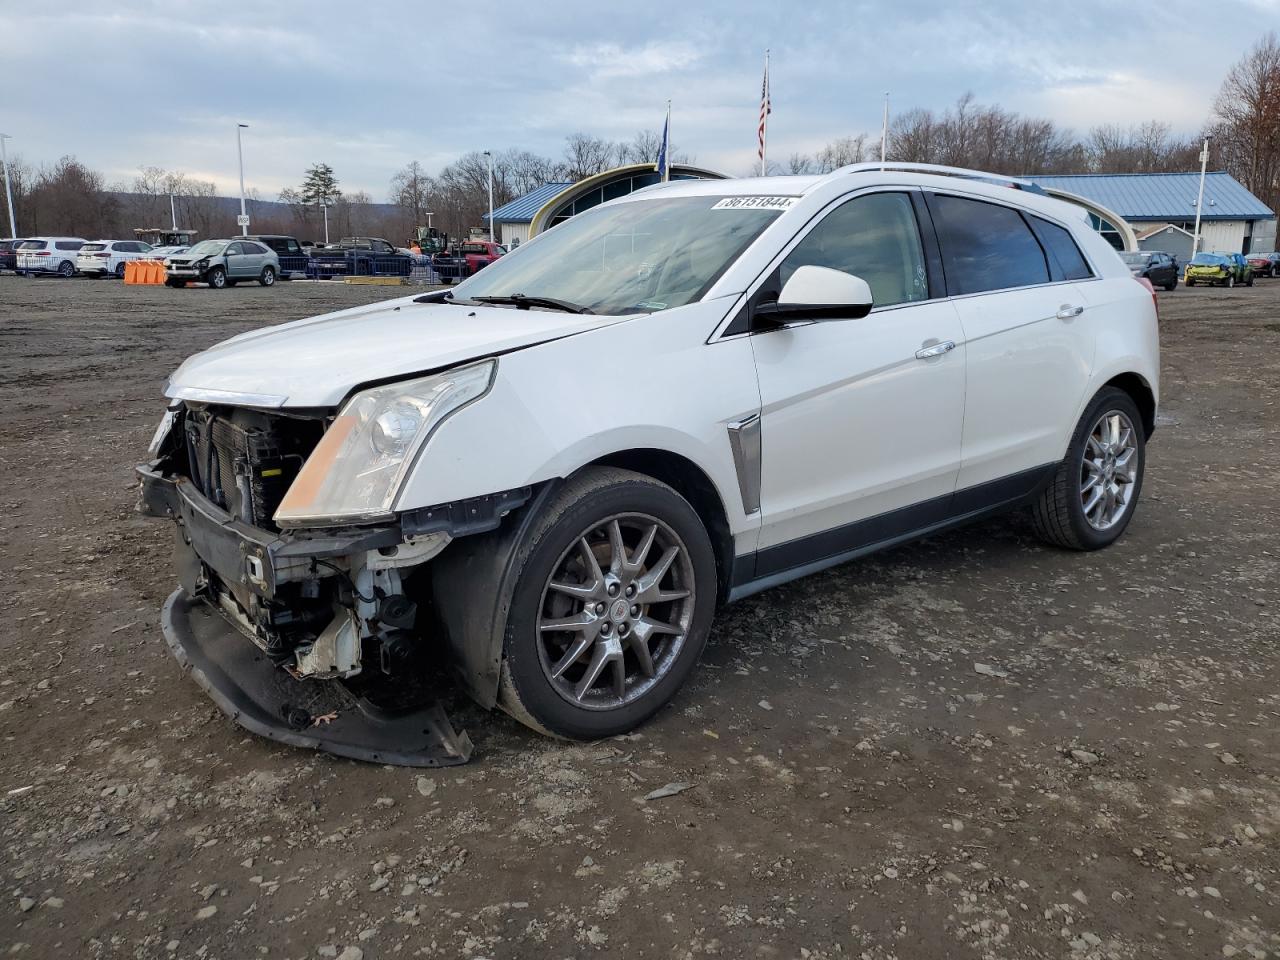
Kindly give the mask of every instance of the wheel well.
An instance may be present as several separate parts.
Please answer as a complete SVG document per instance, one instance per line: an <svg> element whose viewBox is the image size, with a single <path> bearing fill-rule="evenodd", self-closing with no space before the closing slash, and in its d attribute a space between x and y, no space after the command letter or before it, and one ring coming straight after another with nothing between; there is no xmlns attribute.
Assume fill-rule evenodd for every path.
<svg viewBox="0 0 1280 960"><path fill-rule="evenodd" d="M722 501L714 485L706 473L691 460L667 450L644 448L617 452L598 459L591 464L619 467L649 476L671 486L693 506L707 530L715 553L718 573L718 595L721 603L727 598L734 558L733 541Z"/></svg>
<svg viewBox="0 0 1280 960"><path fill-rule="evenodd" d="M1150 437L1155 427L1156 404L1153 392L1145 380L1138 374L1130 372L1115 376L1107 382L1106 386L1113 386L1126 392L1131 397L1138 408L1142 418L1145 436Z"/></svg>

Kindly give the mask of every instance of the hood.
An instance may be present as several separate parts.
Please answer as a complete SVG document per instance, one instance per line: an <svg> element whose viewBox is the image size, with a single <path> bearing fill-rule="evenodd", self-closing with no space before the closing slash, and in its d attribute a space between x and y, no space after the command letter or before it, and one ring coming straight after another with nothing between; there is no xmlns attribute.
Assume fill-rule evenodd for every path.
<svg viewBox="0 0 1280 960"><path fill-rule="evenodd" d="M417 374L611 325L632 317L579 315L545 310L419 303L408 297L244 333L189 358L171 377L165 392L168 397L268 407L334 407L358 385Z"/></svg>

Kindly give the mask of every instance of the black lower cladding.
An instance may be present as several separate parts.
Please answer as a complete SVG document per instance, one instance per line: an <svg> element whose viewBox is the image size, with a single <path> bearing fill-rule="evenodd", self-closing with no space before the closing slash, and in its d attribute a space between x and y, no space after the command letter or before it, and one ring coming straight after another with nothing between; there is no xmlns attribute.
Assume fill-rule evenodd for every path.
<svg viewBox="0 0 1280 960"><path fill-rule="evenodd" d="M164 637L176 659L224 713L250 732L291 745L370 762L416 767L450 766L467 762L473 749L466 732L455 732L443 708L433 699L392 707L379 706L369 696L356 695L343 681L297 680L277 667L214 608L179 589L168 598L162 611Z"/></svg>
<svg viewBox="0 0 1280 960"><path fill-rule="evenodd" d="M758 551L753 558L741 559L735 564L734 595L741 596L806 573L942 530L948 527L1028 502L1040 493L1059 465L1052 463L963 489L956 492Z"/></svg>

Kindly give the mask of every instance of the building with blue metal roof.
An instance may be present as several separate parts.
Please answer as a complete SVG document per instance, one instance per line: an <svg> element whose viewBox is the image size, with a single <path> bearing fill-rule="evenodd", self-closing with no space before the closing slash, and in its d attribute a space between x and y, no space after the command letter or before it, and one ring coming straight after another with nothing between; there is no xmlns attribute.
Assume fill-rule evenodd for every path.
<svg viewBox="0 0 1280 960"><path fill-rule="evenodd" d="M1042 175L1026 177L1052 194L1067 199L1084 200L1094 226L1119 249L1130 246L1126 223L1139 249L1163 250L1182 260L1191 257L1200 174L1196 173ZM1201 212L1201 251L1268 252L1276 248L1276 214L1228 173L1218 171L1205 175L1203 208ZM1098 208L1108 209L1126 222L1117 225L1098 213Z"/></svg>
<svg viewBox="0 0 1280 960"><path fill-rule="evenodd" d="M493 220L500 233L499 240L510 248L584 210L659 182L659 177L652 163L624 165L586 178L574 183L550 183L537 188L494 210ZM685 164L673 163L670 169L670 179L724 179L722 174ZM481 218L487 224L489 219L487 214Z"/></svg>

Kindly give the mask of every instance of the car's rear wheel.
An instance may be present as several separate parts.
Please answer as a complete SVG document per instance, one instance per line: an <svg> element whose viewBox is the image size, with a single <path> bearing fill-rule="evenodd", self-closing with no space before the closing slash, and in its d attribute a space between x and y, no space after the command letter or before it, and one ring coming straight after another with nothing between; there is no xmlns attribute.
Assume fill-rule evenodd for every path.
<svg viewBox="0 0 1280 960"><path fill-rule="evenodd" d="M220 289L225 288L228 284L228 279L224 268L220 267L214 267L206 274L206 282L211 288Z"/></svg>
<svg viewBox="0 0 1280 960"><path fill-rule="evenodd" d="M57 273L64 278L70 278L74 276L75 272L75 268L73 263L69 261L62 261L59 265Z"/></svg>
<svg viewBox="0 0 1280 960"><path fill-rule="evenodd" d="M1224 283L1227 288L1234 288L1235 284L1235 279L1234 275L1229 275Z"/></svg>
<svg viewBox="0 0 1280 960"><path fill-rule="evenodd" d="M276 280L276 272L274 268L269 265L264 267L258 281L262 286L267 287L272 286Z"/></svg>
<svg viewBox="0 0 1280 960"><path fill-rule="evenodd" d="M570 480L533 524L521 552L523 563L507 621L499 700L506 712L534 729L570 739L595 739L627 732L650 717L672 698L694 668L706 640L714 610L717 568L708 534L693 507L673 489L647 476L613 468L588 468Z"/></svg>
<svg viewBox="0 0 1280 960"><path fill-rule="evenodd" d="M1254 277L1251 273L1245 282L1246 287L1252 287L1254 284Z"/></svg>
<svg viewBox="0 0 1280 960"><path fill-rule="evenodd" d="M1109 386L1097 394L1080 419L1064 460L1032 509L1032 522L1040 538L1068 549L1093 550L1110 545L1123 533L1133 514L1141 490L1145 465L1145 434L1141 416L1130 394Z"/></svg>
<svg viewBox="0 0 1280 960"><path fill-rule="evenodd" d="M119 279L123 279L125 275L126 265L125 261L121 261L116 266L114 272L115 276Z"/></svg>

